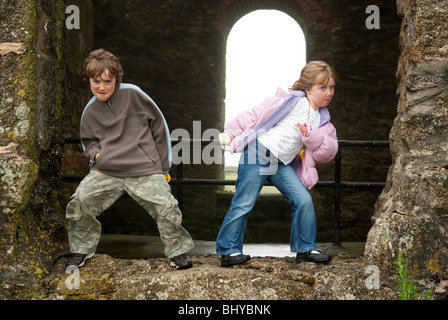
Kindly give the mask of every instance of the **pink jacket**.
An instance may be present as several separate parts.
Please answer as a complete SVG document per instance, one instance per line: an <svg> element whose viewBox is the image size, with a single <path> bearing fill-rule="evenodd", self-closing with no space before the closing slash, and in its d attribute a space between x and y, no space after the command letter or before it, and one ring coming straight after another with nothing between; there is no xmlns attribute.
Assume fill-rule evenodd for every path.
<svg viewBox="0 0 448 320"><path fill-rule="evenodd" d="M305 96L303 91L295 91L287 92L279 88L274 96L265 100L260 104L251 109L241 113L228 123L226 124L224 132L229 135L232 139L230 146L230 153L242 152L247 144L247 139L252 140L256 139L258 130L261 127L266 130L273 126L279 119L275 119L274 115L283 114L289 112L289 108L297 101ZM325 163L331 161L336 155L338 151L338 141L335 127L331 124L329 113L327 108L320 108L321 120L321 125L317 127L310 125L307 138L301 134L302 140L305 146L305 154L303 163L299 156L291 164L298 176L306 187L310 190L318 181L318 174L315 167L316 163ZM245 145L242 141L246 141Z"/></svg>

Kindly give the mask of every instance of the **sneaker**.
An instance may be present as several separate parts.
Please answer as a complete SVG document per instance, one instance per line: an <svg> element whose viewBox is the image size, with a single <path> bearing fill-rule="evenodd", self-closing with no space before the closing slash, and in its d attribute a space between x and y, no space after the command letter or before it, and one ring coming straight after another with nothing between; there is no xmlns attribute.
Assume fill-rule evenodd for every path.
<svg viewBox="0 0 448 320"><path fill-rule="evenodd" d="M325 263L329 262L331 259L331 257L327 255L321 253L317 250L313 250L303 253L297 253L296 259L296 262L308 262Z"/></svg>
<svg viewBox="0 0 448 320"><path fill-rule="evenodd" d="M192 261L184 254L181 254L170 259L170 266L180 270L181 269L187 269L192 267L193 265Z"/></svg>
<svg viewBox="0 0 448 320"><path fill-rule="evenodd" d="M68 267L72 265L77 267L79 268L83 266L86 260L92 258L94 255L94 253L88 254L73 253L66 264L66 267Z"/></svg>
<svg viewBox="0 0 448 320"><path fill-rule="evenodd" d="M243 263L251 259L251 258L249 255L245 255L241 253L237 255L225 255L221 256L221 266L224 267L228 267L234 265Z"/></svg>

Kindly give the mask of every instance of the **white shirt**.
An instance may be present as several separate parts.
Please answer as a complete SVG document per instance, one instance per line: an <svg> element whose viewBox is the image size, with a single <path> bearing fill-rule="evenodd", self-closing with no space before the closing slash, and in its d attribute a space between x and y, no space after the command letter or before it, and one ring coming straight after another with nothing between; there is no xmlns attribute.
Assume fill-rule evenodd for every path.
<svg viewBox="0 0 448 320"><path fill-rule="evenodd" d="M298 123L304 124L305 123L318 126L320 122L320 115L319 110L315 111L310 105L306 97L299 100L297 103L286 116L270 129L259 137L258 140L266 147L281 161L286 165L293 161L302 149L303 145L300 135L301 130L295 126Z"/></svg>

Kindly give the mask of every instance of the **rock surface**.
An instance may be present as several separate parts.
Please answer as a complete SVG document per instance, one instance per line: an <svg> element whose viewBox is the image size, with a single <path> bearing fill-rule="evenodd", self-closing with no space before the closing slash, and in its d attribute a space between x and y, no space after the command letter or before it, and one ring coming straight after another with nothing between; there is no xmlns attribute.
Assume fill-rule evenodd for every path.
<svg viewBox="0 0 448 320"><path fill-rule="evenodd" d="M444 278L448 269L448 123L448 72L446 15L448 5L446 1L429 0L419 2L397 1L398 10L403 17L403 25L400 38L402 52L399 62L397 75L400 81L398 88L399 100L397 114L390 136L393 164L388 174L387 185L377 203L373 219L374 224L369 232L366 248L366 255L371 262L380 266L384 269L390 269L399 252L404 253L415 272L422 276Z"/></svg>
<svg viewBox="0 0 448 320"><path fill-rule="evenodd" d="M293 257L279 258L275 257L253 258L247 263L227 268L221 268L218 256L201 256L193 257L194 267L186 270L175 270L169 266L166 258L140 259L117 259L105 254L97 254L78 271L65 271L66 258L59 258L52 272L38 285L32 290L16 291L16 295L2 298L19 299L37 299L70 300L74 299L137 300L147 299L156 300L313 300L317 299L328 300L346 300L397 299L399 295L394 278L389 276L380 277L380 288L371 288L366 279L372 274L366 271L367 265L365 259L341 252L330 263L323 265L312 263L296 263ZM10 288L6 292L10 294L15 291ZM79 274L79 287L75 280Z"/></svg>

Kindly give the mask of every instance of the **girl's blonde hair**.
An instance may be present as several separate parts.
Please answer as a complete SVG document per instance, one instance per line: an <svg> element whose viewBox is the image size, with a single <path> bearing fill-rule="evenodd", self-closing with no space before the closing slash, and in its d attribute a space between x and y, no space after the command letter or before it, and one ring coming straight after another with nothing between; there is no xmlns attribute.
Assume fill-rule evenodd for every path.
<svg viewBox="0 0 448 320"><path fill-rule="evenodd" d="M293 85L289 90L300 90L304 91L306 90L310 90L313 85L320 84L326 84L332 77L336 83L337 77L335 70L330 65L323 61L311 61L302 69L300 77Z"/></svg>
<svg viewBox="0 0 448 320"><path fill-rule="evenodd" d="M115 77L117 82L121 84L124 71L123 70L118 58L111 53L103 49L98 49L93 51L92 51L84 61L83 64L83 68L84 80L89 81L90 78L95 78L100 77L103 72L107 69L111 77Z"/></svg>

